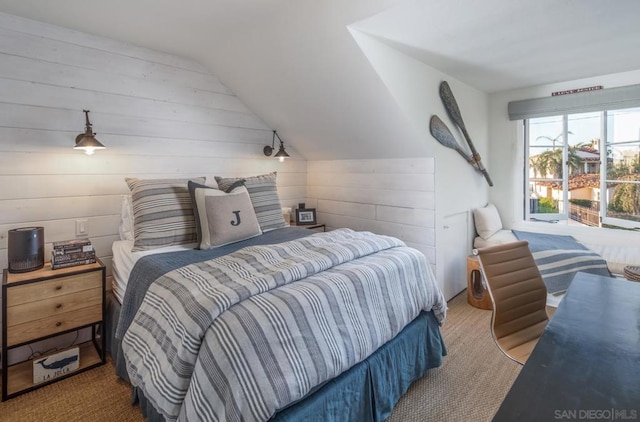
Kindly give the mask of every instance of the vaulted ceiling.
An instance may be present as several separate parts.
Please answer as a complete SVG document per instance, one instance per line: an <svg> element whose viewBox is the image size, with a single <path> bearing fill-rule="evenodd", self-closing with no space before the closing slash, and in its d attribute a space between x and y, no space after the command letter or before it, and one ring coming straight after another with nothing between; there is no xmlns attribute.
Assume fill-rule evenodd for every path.
<svg viewBox="0 0 640 422"><path fill-rule="evenodd" d="M377 151L391 151L387 146L392 140L413 136L406 120L346 27L364 32L444 73L487 93L631 70L640 69L640 24L640 2L633 0L600 1L596 0L183 0L0 0L0 11L119 40L197 60L206 66L285 139L290 141L303 156L314 159L374 157ZM422 151L395 151L396 155L416 155Z"/></svg>

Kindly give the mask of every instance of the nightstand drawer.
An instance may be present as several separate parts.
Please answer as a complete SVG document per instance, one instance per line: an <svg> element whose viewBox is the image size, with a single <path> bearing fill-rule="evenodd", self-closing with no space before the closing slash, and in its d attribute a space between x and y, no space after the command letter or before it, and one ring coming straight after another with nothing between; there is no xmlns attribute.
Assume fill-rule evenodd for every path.
<svg viewBox="0 0 640 422"><path fill-rule="evenodd" d="M35 339L78 327L100 321L102 320L102 304L100 300L99 304L68 312L66 312L27 322L15 325L7 328L7 345L8 347Z"/></svg>
<svg viewBox="0 0 640 422"><path fill-rule="evenodd" d="M72 293L90 289L101 288L102 284L102 271L91 272L61 277L39 282L20 285L11 287L7 292L7 299L10 306L15 306L26 303L38 301Z"/></svg>
<svg viewBox="0 0 640 422"><path fill-rule="evenodd" d="M7 307L7 326L10 327L27 322L42 319L47 317L61 314L92 306L99 305L102 303L102 291L99 285L99 287L37 301Z"/></svg>

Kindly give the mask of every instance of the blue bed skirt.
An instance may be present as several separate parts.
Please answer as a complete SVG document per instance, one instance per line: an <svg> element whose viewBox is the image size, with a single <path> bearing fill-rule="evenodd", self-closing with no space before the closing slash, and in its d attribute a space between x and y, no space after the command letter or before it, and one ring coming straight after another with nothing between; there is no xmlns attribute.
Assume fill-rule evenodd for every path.
<svg viewBox="0 0 640 422"><path fill-rule="evenodd" d="M395 405L414 381L420 378L430 369L440 366L446 351L436 319L432 312L423 312L393 339L380 348L365 360L336 378L321 385L303 399L281 410L272 417L270 421L285 422L313 421L324 422L351 421L383 421L390 416ZM110 352L118 375L128 381L118 342L113 338L114 326L119 315L120 307L116 300L110 300L109 312L107 348ZM142 413L150 422L160 422L164 420L147 401L141 393L134 390L132 399L139 402Z"/></svg>
<svg viewBox="0 0 640 422"><path fill-rule="evenodd" d="M437 322L432 312L427 313L423 312L393 339L380 348L364 361L324 385L301 401L278 412L271 420L281 422L312 421L332 422L337 421L383 421L390 416L395 405L413 382L423 376L427 370L441 365L446 352Z"/></svg>

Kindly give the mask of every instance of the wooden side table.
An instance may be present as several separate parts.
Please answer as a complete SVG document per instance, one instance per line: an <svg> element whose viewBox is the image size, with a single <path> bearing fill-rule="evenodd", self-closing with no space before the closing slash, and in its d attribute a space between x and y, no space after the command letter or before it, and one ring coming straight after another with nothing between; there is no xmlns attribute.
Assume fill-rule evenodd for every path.
<svg viewBox="0 0 640 422"><path fill-rule="evenodd" d="M480 271L480 264L477 256L473 255L469 255L467 258L467 295L468 303L473 306L481 309L490 310L492 309L492 302L489 293L485 288L482 282L482 275Z"/></svg>
<svg viewBox="0 0 640 422"><path fill-rule="evenodd" d="M300 227L305 228L319 232L325 232L326 230L326 225L324 224L310 224L312 225L306 224L297 224L294 222L290 222L290 226L293 227Z"/></svg>
<svg viewBox="0 0 640 422"><path fill-rule="evenodd" d="M2 291L3 295L2 311L3 315L2 332L2 401L106 363L106 337L104 333L105 309L105 266L99 261L95 263L53 270L48 262L43 268L35 271L22 273L9 273L6 268L3 273ZM79 363L79 368L70 372L65 372L61 369L50 379L36 382L34 378L34 361L46 355L8 366L8 356L9 350L41 340L76 331L86 327L91 327L91 340L72 346L79 348L79 356L75 358ZM50 365L55 369L60 362L55 362Z"/></svg>

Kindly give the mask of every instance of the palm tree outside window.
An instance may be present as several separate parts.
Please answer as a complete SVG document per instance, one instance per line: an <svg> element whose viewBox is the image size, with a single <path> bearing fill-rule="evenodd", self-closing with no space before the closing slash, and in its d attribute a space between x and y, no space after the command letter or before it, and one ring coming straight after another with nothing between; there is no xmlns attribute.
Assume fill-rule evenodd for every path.
<svg viewBox="0 0 640 422"><path fill-rule="evenodd" d="M610 225L621 227L640 227L640 108L627 110L594 112L535 118L525 120L526 165L525 202L525 219L562 220L570 224L597 226Z"/></svg>

